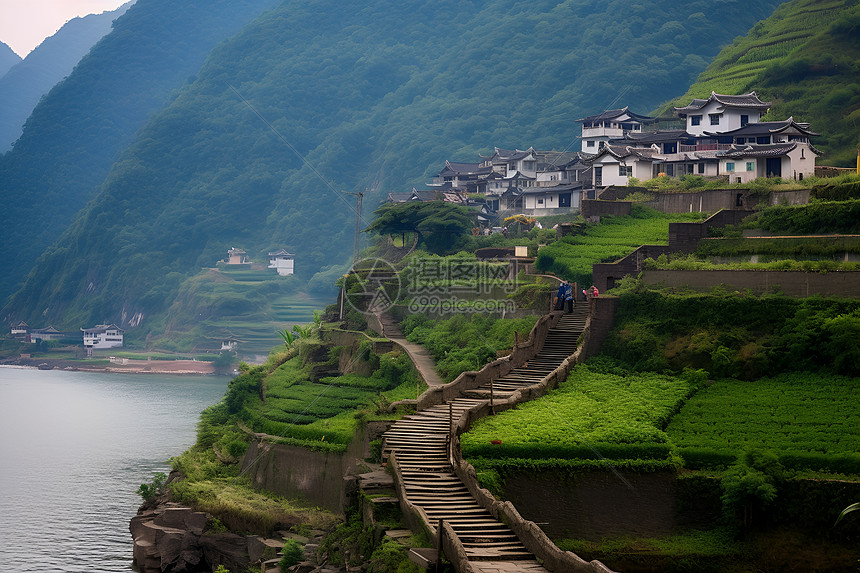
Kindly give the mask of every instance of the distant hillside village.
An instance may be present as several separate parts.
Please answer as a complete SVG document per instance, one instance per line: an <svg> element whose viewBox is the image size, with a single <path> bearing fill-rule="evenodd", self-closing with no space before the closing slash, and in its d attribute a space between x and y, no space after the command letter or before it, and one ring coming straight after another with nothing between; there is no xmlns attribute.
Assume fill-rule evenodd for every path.
<svg viewBox="0 0 860 573"><path fill-rule="evenodd" d="M632 177L642 182L659 177L680 177L684 175L697 175L708 178L722 178L729 183L746 183L763 176L799 180L814 175L816 158L821 154L809 141L819 133L810 130L808 123L797 122L791 117L781 121L761 121L772 103L763 101L753 92L738 96L712 93L708 99L695 99L687 106L675 108L675 118L654 118L637 114L624 107L577 120L582 125L580 150L574 151L503 150L496 147L493 154L477 163L447 162L427 190L388 194L387 202L442 200L469 205L481 210L478 220L484 222L516 212L536 217L579 211L581 199L595 198L608 186L627 186ZM678 125L678 129L659 129L667 120Z"/></svg>
<svg viewBox="0 0 860 573"><path fill-rule="evenodd" d="M122 348L124 344L124 330L113 324L100 324L90 328L80 328L81 334L57 331L52 325L46 328L31 328L26 322L22 321L10 327L9 336L16 340L36 345L47 342L56 341L71 343L82 338L84 348L91 357L93 350ZM228 250L226 259L218 261L218 265L226 268L244 270L254 270L271 269L280 276L289 276L294 274L294 265L295 255L283 249L268 253L269 265L253 263L244 249L234 247ZM222 341L220 349L212 349L216 352L234 350L238 342L230 339Z"/></svg>

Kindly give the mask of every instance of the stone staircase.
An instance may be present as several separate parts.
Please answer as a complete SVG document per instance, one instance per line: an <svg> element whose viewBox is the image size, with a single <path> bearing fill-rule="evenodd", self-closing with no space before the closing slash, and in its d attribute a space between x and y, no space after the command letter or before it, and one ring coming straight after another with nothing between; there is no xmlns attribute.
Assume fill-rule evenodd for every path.
<svg viewBox="0 0 860 573"><path fill-rule="evenodd" d="M496 519L473 498L466 486L454 472L450 448L451 428L465 411L483 404L492 398L506 398L519 389L537 383L553 371L574 352L588 316L587 306L581 304L573 313L564 315L549 333L539 353L526 364L513 370L508 374L472 390L446 403L433 406L397 421L383 436L383 462L394 453L402 476L401 495L423 510L434 529L443 520L453 529L463 546L472 571L547 571L526 548L510 528Z"/></svg>

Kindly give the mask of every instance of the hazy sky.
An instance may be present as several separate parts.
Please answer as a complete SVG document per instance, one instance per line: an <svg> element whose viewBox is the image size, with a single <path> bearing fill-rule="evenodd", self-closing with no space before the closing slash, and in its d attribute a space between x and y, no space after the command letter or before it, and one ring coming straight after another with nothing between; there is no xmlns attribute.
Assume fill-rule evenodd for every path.
<svg viewBox="0 0 860 573"><path fill-rule="evenodd" d="M23 58L46 38L54 34L68 21L76 17L112 10L123 4L127 0L0 0L0 40L9 46Z"/></svg>

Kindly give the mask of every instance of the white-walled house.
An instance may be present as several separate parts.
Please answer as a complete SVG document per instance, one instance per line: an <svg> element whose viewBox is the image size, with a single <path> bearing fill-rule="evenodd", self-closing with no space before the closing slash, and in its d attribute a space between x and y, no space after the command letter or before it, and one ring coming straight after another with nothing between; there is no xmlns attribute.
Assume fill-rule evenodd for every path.
<svg viewBox="0 0 860 573"><path fill-rule="evenodd" d="M114 324L109 325L101 324L91 328L82 328L83 336L83 344L86 349L99 349L123 347L123 341L124 331Z"/></svg>
<svg viewBox="0 0 860 573"><path fill-rule="evenodd" d="M708 132L713 133L731 131L759 121L767 112L772 102L762 102L754 91L740 95L728 95L712 93L708 99L695 99L687 106L674 108L679 117L686 118L686 131L691 135L699 137L704 135Z"/></svg>
<svg viewBox="0 0 860 573"><path fill-rule="evenodd" d="M687 131L677 130L629 133L624 138L612 140L590 159L594 186L627 185L631 176L643 181L660 176L679 177L684 175L725 176L733 183L746 183L760 177L780 177L797 180L814 175L815 159L820 153L810 142L811 137L819 135L809 129L809 123L797 122L791 117L782 121L760 121L771 102L762 102L754 92L735 96L712 93L708 99L694 99L689 106L674 109L687 120Z"/></svg>
<svg viewBox="0 0 860 573"><path fill-rule="evenodd" d="M626 186L631 176L641 180L651 179L655 160L659 155L659 151L654 148L637 148L629 146L621 146L607 145L591 160L593 172L593 182L596 187L602 187L614 185L621 186Z"/></svg>
<svg viewBox="0 0 860 573"><path fill-rule="evenodd" d="M582 126L581 138L582 142L581 151L594 154L599 152L610 140L615 139L625 138L632 134L641 133L643 124L653 120L653 118L631 112L626 105L623 109L607 110L599 114L577 120Z"/></svg>
<svg viewBox="0 0 860 573"><path fill-rule="evenodd" d="M760 177L781 177L799 179L814 174L815 160L817 154L814 148L808 144L792 142L769 145L736 145L730 150L722 152L719 156L719 165L721 173L729 176L729 181L733 183L746 183Z"/></svg>
<svg viewBox="0 0 860 573"><path fill-rule="evenodd" d="M294 261L295 255L283 249L277 251L268 253L269 259L269 269L275 269L280 276L286 276L294 274Z"/></svg>
<svg viewBox="0 0 860 573"><path fill-rule="evenodd" d="M573 210L579 210L582 191L582 182L578 183L548 187L534 187L523 190L521 195L523 208L522 213L531 216L541 216L567 213Z"/></svg>

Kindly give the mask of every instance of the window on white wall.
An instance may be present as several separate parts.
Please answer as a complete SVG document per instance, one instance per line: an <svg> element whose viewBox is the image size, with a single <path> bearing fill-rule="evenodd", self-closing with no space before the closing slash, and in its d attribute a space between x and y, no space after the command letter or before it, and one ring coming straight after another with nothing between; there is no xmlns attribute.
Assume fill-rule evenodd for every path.
<svg viewBox="0 0 860 573"><path fill-rule="evenodd" d="M753 162L746 162L746 171L750 172L755 170L755 163Z"/></svg>
<svg viewBox="0 0 860 573"><path fill-rule="evenodd" d="M711 125L719 125L722 114L709 114L710 124Z"/></svg>
<svg viewBox="0 0 860 573"><path fill-rule="evenodd" d="M733 162L727 162L726 165L726 171L729 172L733 172L735 169L735 163Z"/></svg>
<svg viewBox="0 0 860 573"><path fill-rule="evenodd" d="M690 115L691 125L694 126L699 126L701 123L702 116L700 115L692 115L691 117Z"/></svg>

